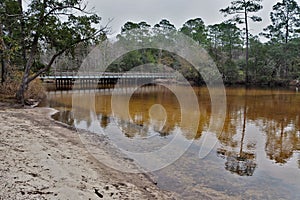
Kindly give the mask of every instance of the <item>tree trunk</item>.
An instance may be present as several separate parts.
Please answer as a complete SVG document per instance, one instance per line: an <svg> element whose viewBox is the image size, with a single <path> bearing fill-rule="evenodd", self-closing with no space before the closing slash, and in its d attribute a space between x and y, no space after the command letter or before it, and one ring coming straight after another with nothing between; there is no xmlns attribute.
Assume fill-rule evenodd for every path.
<svg viewBox="0 0 300 200"><path fill-rule="evenodd" d="M285 34L285 38L284 53L285 54L284 59L284 78L287 79L288 79L288 74L289 68L288 70L287 55L286 57L287 53L287 49L288 51L287 47L289 36L289 10L288 5L285 6L287 6L286 10L287 8L285 27L286 32Z"/></svg>
<svg viewBox="0 0 300 200"><path fill-rule="evenodd" d="M244 12L245 16L245 20L246 36L246 64L245 68L246 74L245 81L247 86L249 83L249 71L248 67L249 55L249 36L248 23L247 8L245 5L245 12L244 10L245 14Z"/></svg>
<svg viewBox="0 0 300 200"><path fill-rule="evenodd" d="M6 80L6 76L7 74L6 69L6 65L3 53L3 51L0 51L1 57L1 68L2 66L1 71L1 84L3 84Z"/></svg>
<svg viewBox="0 0 300 200"><path fill-rule="evenodd" d="M39 36L37 34L34 38L32 45L32 47L29 59L27 60L23 76L20 86L16 94L16 98L20 104L21 103L23 106L25 102L25 100L24 96L26 89L27 91L28 85L30 82L29 80L30 70L34 61L34 59L36 55L38 44L38 40Z"/></svg>
<svg viewBox="0 0 300 200"><path fill-rule="evenodd" d="M2 24L0 24L0 44L1 66L2 67L1 74L1 81L2 85L7 79L8 69L8 62L6 57L5 52L7 49L6 45L3 39L4 34L3 33Z"/></svg>
<svg viewBox="0 0 300 200"><path fill-rule="evenodd" d="M25 105L25 92L27 88L26 80L26 78L24 82L24 78L23 78L20 86L16 94L16 98L20 104L21 103L23 105Z"/></svg>
<svg viewBox="0 0 300 200"><path fill-rule="evenodd" d="M22 53L23 61L24 69L25 71L26 63L26 51L25 36L24 31L25 27L25 23L23 17L23 11L22 0L18 0L20 12L21 25L20 29L21 27L21 39Z"/></svg>
<svg viewBox="0 0 300 200"><path fill-rule="evenodd" d="M25 91L27 90L29 82L28 83L28 79L30 71L31 65L30 66L28 62L26 65L26 67L21 83L19 88L16 94L16 98L20 104L25 105Z"/></svg>
<svg viewBox="0 0 300 200"><path fill-rule="evenodd" d="M289 21L289 9L287 8L286 18L285 25L285 32L286 30L285 37L285 43L287 44L288 43L289 33L289 24L290 26ZM286 6L288 7L287 4Z"/></svg>
<svg viewBox="0 0 300 200"><path fill-rule="evenodd" d="M242 135L240 143L241 143L240 146L239 156L242 157L243 153L243 149L245 136L246 129L247 115L247 97L248 99L247 92L247 88L246 90L245 99L245 103L243 113L243 120Z"/></svg>

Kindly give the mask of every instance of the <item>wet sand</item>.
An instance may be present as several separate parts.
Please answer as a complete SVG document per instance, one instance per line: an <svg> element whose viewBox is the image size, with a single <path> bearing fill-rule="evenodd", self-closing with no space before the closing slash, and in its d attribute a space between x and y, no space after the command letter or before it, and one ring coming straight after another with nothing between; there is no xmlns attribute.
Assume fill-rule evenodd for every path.
<svg viewBox="0 0 300 200"><path fill-rule="evenodd" d="M157 187L152 176L145 173L129 174L114 170L106 166L93 157L87 150L81 141L77 131L51 119L49 113L55 111L47 108L23 109L15 109L0 103L0 199L112 199L176 199L177 195L173 193L161 190ZM127 158L114 147L110 143L108 139L104 137L98 136L96 149L103 159L131 168L138 168L131 159ZM80 134L86 134L86 137L90 137L91 133L80 132Z"/></svg>

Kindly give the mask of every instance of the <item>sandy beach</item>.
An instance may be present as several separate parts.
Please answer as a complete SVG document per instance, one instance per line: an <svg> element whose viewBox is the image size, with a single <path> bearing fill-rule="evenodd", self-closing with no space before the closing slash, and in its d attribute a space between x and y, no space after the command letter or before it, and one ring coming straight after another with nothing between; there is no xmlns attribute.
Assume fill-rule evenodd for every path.
<svg viewBox="0 0 300 200"><path fill-rule="evenodd" d="M170 192L160 190L156 185L154 179L148 174L143 173L133 174L124 173L111 169L100 162L89 153L81 142L77 132L69 127L51 119L49 113L54 111L47 108L23 109L16 109L0 103L0 195L0 199L93 199L176 199L176 195ZM118 164L133 168L137 167L132 160L127 158L111 145L109 141L104 137L98 137L97 151L102 155L102 157ZM87 136L92 133L86 133Z"/></svg>

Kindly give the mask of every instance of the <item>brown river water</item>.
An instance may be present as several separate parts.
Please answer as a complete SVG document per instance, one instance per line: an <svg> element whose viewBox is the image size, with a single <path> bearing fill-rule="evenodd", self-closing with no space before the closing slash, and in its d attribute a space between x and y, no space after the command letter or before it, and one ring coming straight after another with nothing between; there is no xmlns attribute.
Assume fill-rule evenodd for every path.
<svg viewBox="0 0 300 200"><path fill-rule="evenodd" d="M105 134L120 148L129 151L143 152L159 149L171 141L178 134L180 135L177 148L181 148L180 143L192 141L185 153L169 165L154 172L159 187L179 193L183 199L222 199L226 198L249 199L300 199L300 93L293 89L260 89L226 88L226 111L223 128L219 133L210 133L206 132L211 122L212 113L210 97L207 89L203 87L193 87L197 99L200 113L196 131L193 134L194 114L195 110L181 109L181 104L176 95L165 86L143 86L134 92L129 92L130 88L123 88L114 93L112 89L103 89L95 91L64 91L48 92L48 101L43 104L61 111L52 117L64 123L100 134ZM209 149L208 155L200 158L199 154L200 148ZM185 93L187 86L175 86L179 92ZM127 97L129 100L128 106L115 105L119 102L126 101ZM74 113L74 104L82 111ZM207 137L211 137L209 145L204 142ZM75 94L77 102L73 102ZM120 133L115 133L117 128ZM215 144L210 149L211 143ZM128 98L129 93L133 94ZM114 97L118 101L113 101Z"/></svg>

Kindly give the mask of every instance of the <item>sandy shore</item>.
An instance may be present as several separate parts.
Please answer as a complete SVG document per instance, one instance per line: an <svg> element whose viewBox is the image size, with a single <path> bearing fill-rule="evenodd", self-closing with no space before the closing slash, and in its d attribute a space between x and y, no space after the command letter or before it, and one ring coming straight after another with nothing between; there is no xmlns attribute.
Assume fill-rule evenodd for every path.
<svg viewBox="0 0 300 200"><path fill-rule="evenodd" d="M147 174L142 173L136 174L129 174L120 172L112 169L106 166L94 158L86 149L80 140L77 132L49 118L50 109L43 108L29 109L14 109L0 104L0 199L93 199L176 199L175 194L161 190L155 185L155 181ZM98 138L99 142L97 149L102 157L118 164L134 168L136 167L133 162L125 157L112 146L107 139L103 138Z"/></svg>

